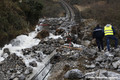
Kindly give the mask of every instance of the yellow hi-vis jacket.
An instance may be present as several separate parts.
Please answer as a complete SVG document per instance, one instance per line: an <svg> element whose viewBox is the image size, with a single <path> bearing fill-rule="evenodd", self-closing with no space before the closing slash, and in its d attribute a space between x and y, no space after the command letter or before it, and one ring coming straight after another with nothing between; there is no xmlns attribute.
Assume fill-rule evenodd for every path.
<svg viewBox="0 0 120 80"><path fill-rule="evenodd" d="M108 35L113 35L113 31L112 26L105 26L104 28L104 32L105 36Z"/></svg>

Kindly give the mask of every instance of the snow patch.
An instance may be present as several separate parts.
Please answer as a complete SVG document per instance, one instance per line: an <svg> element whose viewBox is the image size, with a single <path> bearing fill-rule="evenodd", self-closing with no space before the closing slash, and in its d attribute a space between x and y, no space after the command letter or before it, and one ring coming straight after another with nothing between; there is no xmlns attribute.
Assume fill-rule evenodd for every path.
<svg viewBox="0 0 120 80"><path fill-rule="evenodd" d="M60 39L64 38L60 35L58 35L56 36L51 33L50 34L49 38L55 39L62 38Z"/></svg>

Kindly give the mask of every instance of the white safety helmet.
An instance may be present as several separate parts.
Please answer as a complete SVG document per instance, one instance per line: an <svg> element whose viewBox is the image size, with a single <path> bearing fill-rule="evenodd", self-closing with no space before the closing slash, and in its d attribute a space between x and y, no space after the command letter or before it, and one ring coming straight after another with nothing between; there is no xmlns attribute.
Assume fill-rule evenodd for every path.
<svg viewBox="0 0 120 80"><path fill-rule="evenodd" d="M107 27L112 26L111 24L106 24Z"/></svg>

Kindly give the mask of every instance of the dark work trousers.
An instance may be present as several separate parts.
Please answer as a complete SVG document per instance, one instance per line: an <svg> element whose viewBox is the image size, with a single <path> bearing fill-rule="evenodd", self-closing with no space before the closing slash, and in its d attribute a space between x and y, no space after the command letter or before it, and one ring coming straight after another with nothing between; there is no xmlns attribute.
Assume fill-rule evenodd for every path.
<svg viewBox="0 0 120 80"><path fill-rule="evenodd" d="M116 40L115 41L115 48L117 48L118 43L118 39L113 35L107 35L106 37L107 43L107 47L108 51L110 51L110 47L109 45L110 43L110 39Z"/></svg>
<svg viewBox="0 0 120 80"><path fill-rule="evenodd" d="M102 51L104 49L103 44L103 39L100 39L96 38L96 42L99 50L100 52L102 48Z"/></svg>

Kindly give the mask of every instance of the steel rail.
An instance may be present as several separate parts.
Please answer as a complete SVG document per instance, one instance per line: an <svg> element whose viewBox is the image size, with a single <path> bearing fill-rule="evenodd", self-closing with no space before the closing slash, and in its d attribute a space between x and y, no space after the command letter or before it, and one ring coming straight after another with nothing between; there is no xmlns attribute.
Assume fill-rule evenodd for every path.
<svg viewBox="0 0 120 80"><path fill-rule="evenodd" d="M42 74L42 73L45 69L50 63L51 60L54 56L55 55L57 54L56 49L54 51L43 60L44 66L37 71L39 72L37 72L29 78L26 80L36 80L39 75ZM40 79L38 80L42 80L44 79ZM48 74L48 73L47 72L47 74Z"/></svg>
<svg viewBox="0 0 120 80"><path fill-rule="evenodd" d="M70 6L70 5L67 4L64 0L60 0L60 1L64 7L66 11L66 15L68 15L69 21L73 21L75 16L75 14L73 10Z"/></svg>

